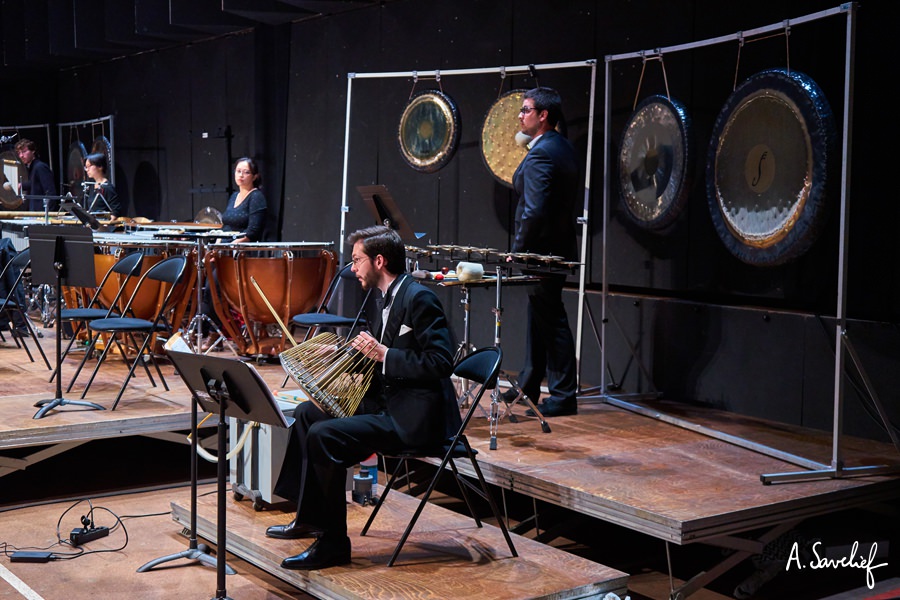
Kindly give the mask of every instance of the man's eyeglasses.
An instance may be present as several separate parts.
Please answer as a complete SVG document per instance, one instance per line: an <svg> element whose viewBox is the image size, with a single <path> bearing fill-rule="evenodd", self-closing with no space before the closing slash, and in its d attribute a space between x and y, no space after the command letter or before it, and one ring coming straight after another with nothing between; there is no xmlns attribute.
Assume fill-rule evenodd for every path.
<svg viewBox="0 0 900 600"><path fill-rule="evenodd" d="M367 256L361 256L357 257L353 257L351 260L352 266L357 266L361 261L369 259L369 257Z"/></svg>
<svg viewBox="0 0 900 600"><path fill-rule="evenodd" d="M538 110L538 108L536 107L522 106L520 110L520 114L528 114L533 111Z"/></svg>

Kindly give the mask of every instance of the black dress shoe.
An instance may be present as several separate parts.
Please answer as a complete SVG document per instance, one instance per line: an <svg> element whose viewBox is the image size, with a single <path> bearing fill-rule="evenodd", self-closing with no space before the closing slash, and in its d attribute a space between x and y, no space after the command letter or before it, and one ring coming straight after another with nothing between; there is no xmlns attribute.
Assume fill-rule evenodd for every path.
<svg viewBox="0 0 900 600"><path fill-rule="evenodd" d="M316 539L305 552L284 559L281 564L282 568L297 570L312 570L347 564L351 563L351 546L349 537L345 536L336 538L331 538L324 536Z"/></svg>
<svg viewBox="0 0 900 600"><path fill-rule="evenodd" d="M295 520L286 525L269 526L266 531L266 536L271 538L282 539L298 539L315 537L322 532L321 530L309 525L302 523L297 523L295 518Z"/></svg>
<svg viewBox="0 0 900 600"><path fill-rule="evenodd" d="M547 417L577 415L577 403L574 398L562 400L550 398L547 398L537 407L543 417ZM525 415L532 416L536 416L532 410L528 409Z"/></svg>

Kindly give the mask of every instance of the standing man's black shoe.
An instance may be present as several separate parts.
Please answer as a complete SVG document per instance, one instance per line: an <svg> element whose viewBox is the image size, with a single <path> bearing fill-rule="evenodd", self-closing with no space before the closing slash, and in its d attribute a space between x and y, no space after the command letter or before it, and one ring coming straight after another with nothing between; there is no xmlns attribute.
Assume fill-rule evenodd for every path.
<svg viewBox="0 0 900 600"><path fill-rule="evenodd" d="M543 417L549 417L575 415L577 414L577 402L575 398L563 399L547 398L537 407ZM532 410L528 408L526 415L531 416L535 416Z"/></svg>
<svg viewBox="0 0 900 600"><path fill-rule="evenodd" d="M323 532L312 526L302 523L298 523L296 519L285 525L269 526L266 531L266 536L271 538L280 539L297 539L314 537Z"/></svg>
<svg viewBox="0 0 900 600"><path fill-rule="evenodd" d="M300 554L286 558L282 561L281 566L286 569L303 570L312 570L347 564L351 563L351 546L349 537L345 536L336 538L331 538L326 535L316 539L306 551Z"/></svg>

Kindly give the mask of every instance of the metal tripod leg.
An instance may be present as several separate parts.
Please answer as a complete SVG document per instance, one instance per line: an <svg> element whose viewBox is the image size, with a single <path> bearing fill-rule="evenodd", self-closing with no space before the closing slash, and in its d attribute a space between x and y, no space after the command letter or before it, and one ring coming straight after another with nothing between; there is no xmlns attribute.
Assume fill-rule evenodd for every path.
<svg viewBox="0 0 900 600"><path fill-rule="evenodd" d="M512 376L501 370L500 376L505 378L510 384L511 388L517 392L516 397L511 401L504 401L505 405L505 409L503 414L500 418L508 417L510 421L514 423L518 422L517 416L512 413L512 409L521 399L539 420L543 433L551 433L551 428L535 404L522 390Z"/></svg>

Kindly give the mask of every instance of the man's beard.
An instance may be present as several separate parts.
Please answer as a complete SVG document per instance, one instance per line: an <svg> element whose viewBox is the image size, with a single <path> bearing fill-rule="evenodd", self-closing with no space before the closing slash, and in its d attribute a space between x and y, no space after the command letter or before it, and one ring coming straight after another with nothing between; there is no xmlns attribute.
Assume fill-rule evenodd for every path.
<svg viewBox="0 0 900 600"><path fill-rule="evenodd" d="M377 282L375 277L373 276L374 274L370 272L363 277L362 278L358 278L361 284L363 291L367 291L373 289L377 287Z"/></svg>

